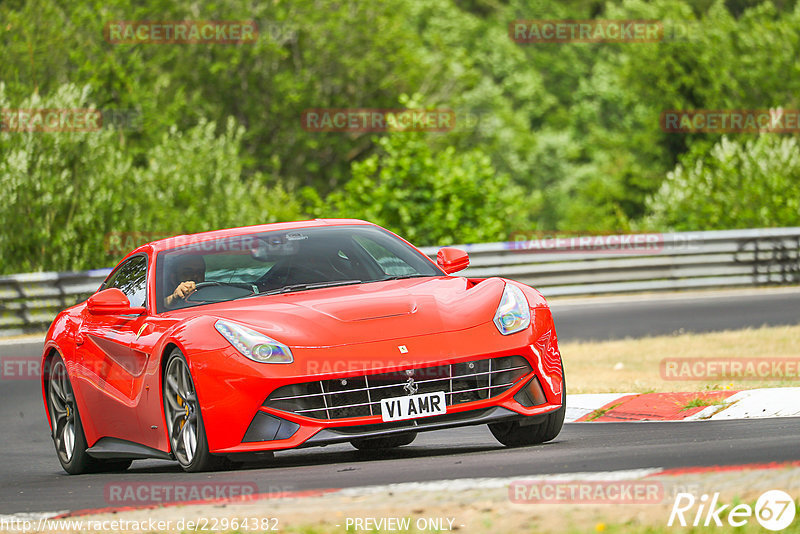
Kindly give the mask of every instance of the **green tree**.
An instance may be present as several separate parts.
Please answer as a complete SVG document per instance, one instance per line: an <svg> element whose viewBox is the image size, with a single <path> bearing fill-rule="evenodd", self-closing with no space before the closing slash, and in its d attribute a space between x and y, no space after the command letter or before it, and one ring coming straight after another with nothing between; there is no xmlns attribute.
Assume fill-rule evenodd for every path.
<svg viewBox="0 0 800 534"><path fill-rule="evenodd" d="M267 187L260 175L244 179L239 151L243 129L229 119L221 135L215 134L216 124L202 120L197 125L182 132L173 127L147 152L145 161L138 165L124 147L124 139L113 129L83 132L0 132L0 228L0 273L46 270L76 270L111 266L116 262L115 251L106 251L108 234L131 232L161 234L188 233L219 228L303 218L298 203L280 186ZM17 105L11 105L6 96L4 86L0 83L0 108L53 109L93 108L89 89L65 84L46 97L35 94Z"/></svg>
<svg viewBox="0 0 800 534"><path fill-rule="evenodd" d="M476 150L461 154L451 147L435 153L420 133L394 133L378 140L380 151L361 162L353 163L352 178L343 188L332 193L315 208L318 216L366 219L386 227L420 245L439 245L503 240L515 231L526 228L529 223L529 213L536 208L536 202L524 193L523 189L512 183L508 176L495 171L488 156Z"/></svg>
<svg viewBox="0 0 800 534"><path fill-rule="evenodd" d="M789 226L800 226L800 144L796 138L767 134L750 141L734 141L724 137L706 155L696 159L690 156L669 173L660 190L648 203L652 213L647 220L651 227L678 230L703 230Z"/></svg>
<svg viewBox="0 0 800 534"><path fill-rule="evenodd" d="M64 200L44 200L68 193L76 198L90 180L97 196L113 195L107 220L114 221L126 195L146 205L150 196L181 208L140 213L129 228L122 222L95 226L95 231L171 231L302 216L298 203L309 202L309 211L320 213L316 200L347 187L351 178L363 186L382 175L365 173L359 165L388 158L381 134L304 131L299 118L307 108L398 107L399 94L417 94L416 106L454 109L457 127L451 132L415 138L407 157L447 157L482 182L484 165L470 163L480 155L526 199L521 229L618 231L636 227L645 219L651 197L678 162L689 169L721 140L719 134L676 135L661 131L658 115L667 109L772 108L798 109L800 89L800 4L794 0L625 0L616 3L599 0L381 0L369 1L313 0L279 1L201 0L187 4L161 0L91 0L69 3L59 0L10 0L0 3L0 81L5 82L7 103L17 108L37 95L56 95L68 84L92 89L84 104L104 109L141 110L141 126L108 134L4 137L1 157L14 185L4 187L10 198L32 200L33 205L10 204L5 221L43 220L43 228L80 224L80 207L62 213ZM559 43L520 45L508 37L508 22L519 19L661 19L668 31L660 43ZM256 20L261 35L254 44L117 45L104 41L103 28L113 20ZM58 191L21 184L19 172L62 176ZM57 248L71 246L90 226L59 242L32 241L30 248L52 247L53 265L74 266L74 261L58 260ZM211 190L215 199L201 215L192 208L190 191ZM107 168L124 177L132 192L98 174ZM398 194L415 195L412 183L397 182ZM239 182L227 191L234 203L221 198L221 184ZM1 239L28 248L12 235ZM309 187L302 198L295 194L302 186ZM463 205L463 212L482 208Z"/></svg>

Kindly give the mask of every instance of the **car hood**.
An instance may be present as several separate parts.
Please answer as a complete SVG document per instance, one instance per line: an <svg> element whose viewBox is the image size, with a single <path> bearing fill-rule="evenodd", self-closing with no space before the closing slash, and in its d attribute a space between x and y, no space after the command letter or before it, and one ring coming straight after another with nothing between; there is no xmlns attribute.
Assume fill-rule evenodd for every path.
<svg viewBox="0 0 800 534"><path fill-rule="evenodd" d="M302 347L324 347L395 339L465 329L491 321L501 298L505 282L498 278L491 278L476 284L460 277L437 277L429 278L406 279L318 289L252 298L210 305L202 307L204 314L248 325L289 346ZM194 316L201 309L193 308Z"/></svg>

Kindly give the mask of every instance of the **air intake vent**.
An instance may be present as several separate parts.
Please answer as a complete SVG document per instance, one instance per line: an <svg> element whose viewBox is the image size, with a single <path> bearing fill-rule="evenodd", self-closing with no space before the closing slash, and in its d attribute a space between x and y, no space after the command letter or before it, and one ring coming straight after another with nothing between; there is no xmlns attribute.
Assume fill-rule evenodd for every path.
<svg viewBox="0 0 800 534"><path fill-rule="evenodd" d="M444 391L447 406L452 406L495 397L508 390L522 377L531 372L530 364L522 356L507 356L446 365L411 369L388 373L371 374L288 385L275 390L264 402L263 406L324 420L360 417L380 414L380 400L413 394Z"/></svg>

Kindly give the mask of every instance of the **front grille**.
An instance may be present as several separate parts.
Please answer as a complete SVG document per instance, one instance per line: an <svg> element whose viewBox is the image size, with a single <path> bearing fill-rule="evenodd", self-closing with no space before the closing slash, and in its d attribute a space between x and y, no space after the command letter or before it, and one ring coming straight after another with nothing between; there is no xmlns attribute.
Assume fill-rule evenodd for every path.
<svg viewBox="0 0 800 534"><path fill-rule="evenodd" d="M288 385L277 389L265 400L264 406L313 418L326 420L379 415L381 400L410 394L417 386L416 394L444 391L447 406L451 406L494 397L503 393L515 384L517 380L530 372L531 368L527 360L520 356L507 356L436 366L411 369L394 372L371 374Z"/></svg>

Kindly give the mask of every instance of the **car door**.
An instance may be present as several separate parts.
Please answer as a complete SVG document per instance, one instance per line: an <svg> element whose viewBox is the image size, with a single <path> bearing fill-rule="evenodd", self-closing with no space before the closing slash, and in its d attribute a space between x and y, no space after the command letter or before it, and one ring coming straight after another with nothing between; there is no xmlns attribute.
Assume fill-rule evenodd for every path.
<svg viewBox="0 0 800 534"><path fill-rule="evenodd" d="M147 313L140 315L93 314L85 309L76 337L77 347L77 375L89 384L83 390L89 417L85 424L89 446L93 445L92 438L111 437L138 442L141 435L137 407L142 394L145 368L150 355L147 351L139 350L131 346L147 323ZM147 307L147 287L148 255L141 254L129 258L114 270L100 289L118 288L127 296L132 307Z"/></svg>

